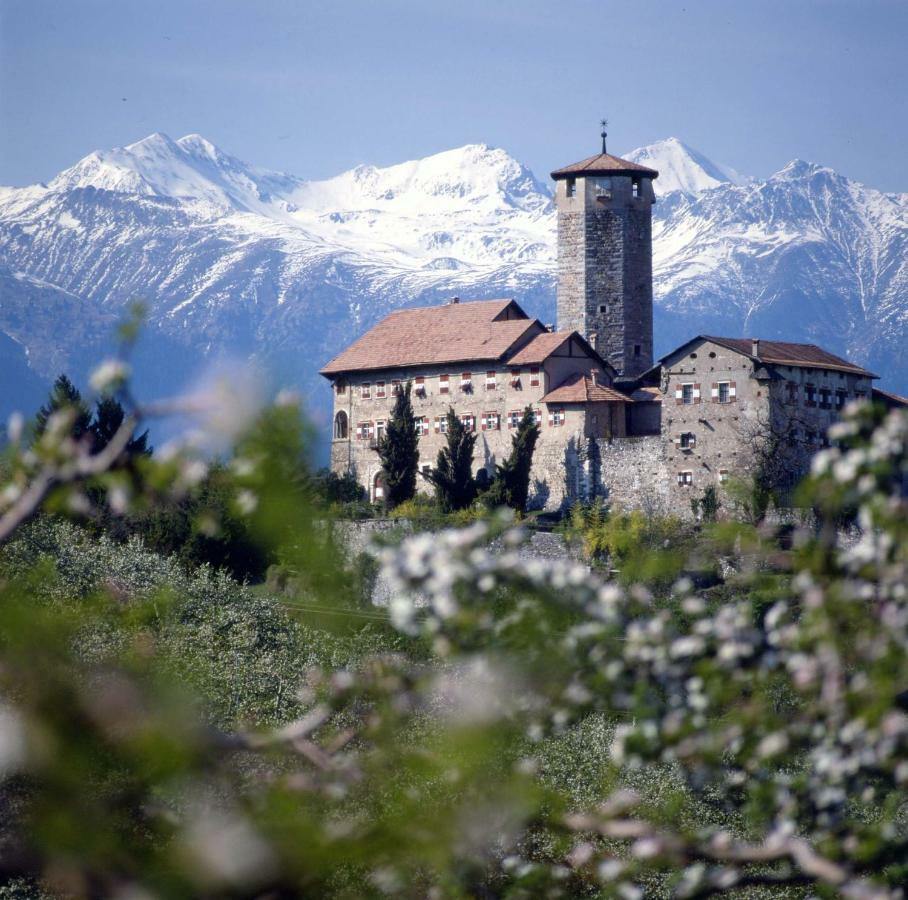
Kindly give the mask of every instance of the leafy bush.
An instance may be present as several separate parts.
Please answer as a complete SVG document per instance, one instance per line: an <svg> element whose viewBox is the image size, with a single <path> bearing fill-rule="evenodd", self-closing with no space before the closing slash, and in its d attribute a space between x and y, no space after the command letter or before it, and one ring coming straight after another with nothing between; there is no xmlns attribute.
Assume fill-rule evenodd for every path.
<svg viewBox="0 0 908 900"><path fill-rule="evenodd" d="M687 549L676 523L621 513L576 513L577 531L622 563L622 582L606 581L576 562L521 557L522 532L497 519L415 535L382 552L382 576L390 590L391 638L382 613L351 603L353 578L298 466L305 433L294 410L265 411L240 442L228 476L254 539L300 584L301 597L275 600L203 565L196 573L148 551L138 539L119 544L43 516L26 526L34 496L52 498L55 510L74 509L87 480L98 490L115 491L120 473L96 470L66 437L11 459L11 486L1 492L0 540L11 535L0 558L0 758L4 876L65 896L531 897L760 895L746 892L898 900L908 879L908 717L904 707L908 676L908 416L855 409L831 436L842 445L819 454L804 494L816 510L816 527L799 529L786 552L753 527L717 526L713 547L740 547L737 576L709 594L679 577L664 600L649 583L628 582L640 548ZM188 450L172 461L147 461L135 497L185 493L197 461ZM844 510L856 510L861 534L847 541L836 527ZM314 613L338 620L336 633L294 618Z"/></svg>

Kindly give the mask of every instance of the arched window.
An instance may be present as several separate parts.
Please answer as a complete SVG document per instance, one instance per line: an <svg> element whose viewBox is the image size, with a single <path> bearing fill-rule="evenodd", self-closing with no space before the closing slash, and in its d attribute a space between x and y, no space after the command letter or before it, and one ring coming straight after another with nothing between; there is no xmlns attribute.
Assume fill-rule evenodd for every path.
<svg viewBox="0 0 908 900"><path fill-rule="evenodd" d="M373 482L373 502L381 502L384 498L384 489L383 476L382 472L378 472L375 476Z"/></svg>
<svg viewBox="0 0 908 900"><path fill-rule="evenodd" d="M348 436L348 418L346 412L340 411L335 415L334 426L334 439L346 439Z"/></svg>

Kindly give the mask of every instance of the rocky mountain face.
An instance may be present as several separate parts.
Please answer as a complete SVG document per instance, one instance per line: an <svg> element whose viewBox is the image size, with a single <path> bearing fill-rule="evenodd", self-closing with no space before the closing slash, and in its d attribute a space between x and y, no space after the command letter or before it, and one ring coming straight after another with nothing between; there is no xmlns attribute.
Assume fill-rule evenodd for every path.
<svg viewBox="0 0 908 900"><path fill-rule="evenodd" d="M93 153L46 184L0 190L0 413L34 405L35 386L64 370L81 379L92 363L109 351L116 322L132 299L143 298L150 314L136 364L139 391L155 395L178 389L218 359L249 360L304 391L317 418L323 420L330 397L316 370L345 344L393 308L432 303L457 295L466 298L513 297L545 321L554 321L555 216L549 189L504 151L476 144L383 169L363 165L326 181L314 182L245 165L195 134L176 141L157 133L128 147ZM764 181L747 180L670 138L627 155L661 171L654 232L657 352L701 332L813 341L875 368L893 390L908 389L908 359L904 352L908 321L908 195L883 194L813 164L796 162Z"/></svg>

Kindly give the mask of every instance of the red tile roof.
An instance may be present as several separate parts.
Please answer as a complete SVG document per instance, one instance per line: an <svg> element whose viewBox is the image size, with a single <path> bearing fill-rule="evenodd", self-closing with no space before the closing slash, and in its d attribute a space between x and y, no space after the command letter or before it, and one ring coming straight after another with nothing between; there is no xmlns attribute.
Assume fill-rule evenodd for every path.
<svg viewBox="0 0 908 900"><path fill-rule="evenodd" d="M508 365L525 365L541 363L571 338L571 332L545 332L536 336L527 344L518 350L508 361Z"/></svg>
<svg viewBox="0 0 908 900"><path fill-rule="evenodd" d="M543 331L543 326L536 320L528 318L519 305L510 300L447 303L439 306L399 310L391 313L322 368L321 374L327 376L348 372L446 363L475 362L499 360L519 342ZM498 318L507 312L514 318Z"/></svg>
<svg viewBox="0 0 908 900"><path fill-rule="evenodd" d="M591 176L600 175L604 176L617 175L642 175L653 178L657 178L659 173L655 170L630 161L607 154L599 154L576 163L563 167L552 172L551 177L556 180L566 178L570 176Z"/></svg>
<svg viewBox="0 0 908 900"><path fill-rule="evenodd" d="M843 358L830 353L815 345L767 340L759 339L759 351L756 356L753 352L753 338L731 338L703 335L702 338L732 349L761 363L826 369L849 372L872 378L880 377Z"/></svg>
<svg viewBox="0 0 908 900"><path fill-rule="evenodd" d="M631 398L612 388L594 382L590 376L579 373L574 373L543 397L540 401L548 404L569 403L604 402L633 402Z"/></svg>

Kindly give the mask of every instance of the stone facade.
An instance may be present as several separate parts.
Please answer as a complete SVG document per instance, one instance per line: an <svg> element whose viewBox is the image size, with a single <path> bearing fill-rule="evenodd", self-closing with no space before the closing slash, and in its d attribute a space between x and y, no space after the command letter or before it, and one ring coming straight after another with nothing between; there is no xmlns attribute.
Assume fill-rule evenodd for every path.
<svg viewBox="0 0 908 900"><path fill-rule="evenodd" d="M434 467L439 450L446 445L443 422L451 406L462 419L467 418L477 435L474 458L475 472L485 471L489 477L511 450L515 421L528 405L535 408L541 431L532 479L538 484L537 505L558 506L563 495L565 449L573 442L624 436L626 416L623 403L551 404L541 402L544 395L572 374L595 375L605 385L609 379L599 363L576 341L571 341L538 365L513 368L488 361L480 370L445 365L352 374L334 381L334 436L331 449L331 467L338 473L353 471L373 501L381 498L380 461L375 447L394 406L394 386L410 380L413 385L411 397L420 435L420 468ZM429 483L420 478L419 489L429 491Z"/></svg>
<svg viewBox="0 0 908 900"><path fill-rule="evenodd" d="M826 431L849 401L870 397L871 379L865 374L793 365L766 365L708 339L696 339L662 360L661 383L664 395L661 433L677 508L689 505L689 497L702 495L705 486L750 478L767 451L779 457L771 462L778 471L787 473L790 487L806 473L811 455L826 442ZM753 349L760 352L757 341Z"/></svg>
<svg viewBox="0 0 908 900"><path fill-rule="evenodd" d="M563 179L556 181L556 203L558 210L558 322L560 330L577 330L626 379L637 378L653 364L653 312L651 211L655 199L651 178L616 177L582 177Z"/></svg>

